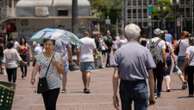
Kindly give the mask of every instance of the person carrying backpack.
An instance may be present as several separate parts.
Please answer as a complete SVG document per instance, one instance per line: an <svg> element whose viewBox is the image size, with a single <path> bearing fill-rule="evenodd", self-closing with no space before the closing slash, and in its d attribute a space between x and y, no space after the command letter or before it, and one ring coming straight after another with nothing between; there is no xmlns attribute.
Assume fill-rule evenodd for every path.
<svg viewBox="0 0 194 110"><path fill-rule="evenodd" d="M156 91L155 90L157 97L160 97L161 96L161 92L162 88L163 77L165 73L165 67L167 67L166 62L166 51L165 53L166 47L165 42L161 37L162 31L158 28L154 30L155 37L149 40L148 47L151 53L156 64L156 68L153 70L154 72L155 83Z"/></svg>

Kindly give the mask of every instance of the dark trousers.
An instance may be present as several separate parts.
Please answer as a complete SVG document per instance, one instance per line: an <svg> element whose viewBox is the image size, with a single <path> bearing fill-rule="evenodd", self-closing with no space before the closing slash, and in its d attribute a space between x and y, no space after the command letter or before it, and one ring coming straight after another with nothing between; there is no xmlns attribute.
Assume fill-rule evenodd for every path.
<svg viewBox="0 0 194 110"><path fill-rule="evenodd" d="M121 80L120 85L120 97L122 106L122 110L132 110L131 103L132 105L132 101L134 101L134 106L135 110L147 110L148 104L148 92L147 85L145 80L135 81L127 81Z"/></svg>
<svg viewBox="0 0 194 110"><path fill-rule="evenodd" d="M154 86L156 87L156 90L157 96L159 96L160 97L162 89L163 77L165 73L165 67L164 63L160 62L158 62L155 69L154 70L154 74L155 84L158 84Z"/></svg>
<svg viewBox="0 0 194 110"><path fill-rule="evenodd" d="M111 48L107 49L107 56L106 67L109 67L110 65L110 58Z"/></svg>
<svg viewBox="0 0 194 110"><path fill-rule="evenodd" d="M11 82L15 83L16 82L17 74L17 68L6 68L6 71L8 75L8 81Z"/></svg>
<svg viewBox="0 0 194 110"><path fill-rule="evenodd" d="M22 74L22 78L27 76L27 64L21 64L20 67ZM27 59L27 55L20 55L23 61L27 62L28 60Z"/></svg>
<svg viewBox="0 0 194 110"><path fill-rule="evenodd" d="M27 65L21 65L20 68L22 73L22 77L26 77L27 75Z"/></svg>
<svg viewBox="0 0 194 110"><path fill-rule="evenodd" d="M59 88L57 89L50 90L44 93L42 93L42 95L44 103L46 110L56 110L56 103L59 95L60 89Z"/></svg>
<svg viewBox="0 0 194 110"><path fill-rule="evenodd" d="M188 69L188 83L189 95L193 95L194 93L194 66L189 66Z"/></svg>

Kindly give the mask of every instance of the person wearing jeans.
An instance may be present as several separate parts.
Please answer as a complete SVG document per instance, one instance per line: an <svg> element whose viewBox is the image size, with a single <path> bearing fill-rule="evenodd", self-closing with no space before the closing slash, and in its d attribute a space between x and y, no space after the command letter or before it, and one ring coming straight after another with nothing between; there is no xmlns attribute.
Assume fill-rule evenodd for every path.
<svg viewBox="0 0 194 110"><path fill-rule="evenodd" d="M188 87L189 93L189 97L193 97L194 93L194 66L189 66L188 69Z"/></svg>
<svg viewBox="0 0 194 110"><path fill-rule="evenodd" d="M121 106L122 110L130 110L132 109L131 104L132 106L132 102L134 102L134 109L137 110L147 110L148 108L148 103L149 101L151 105L155 103L154 92L154 78L153 74L152 69L156 67L152 56L149 50L138 43L138 39L140 35L140 27L134 24L130 24L125 27L125 35L129 42L128 43L124 45L115 52L115 69L112 82L113 82L113 103L116 110L119 110L119 101L117 93L118 86L119 86L119 90L121 102ZM147 78L149 80L150 94L150 96L148 96L148 87L146 82ZM120 87L118 84L120 80Z"/></svg>
<svg viewBox="0 0 194 110"><path fill-rule="evenodd" d="M146 110L147 106L148 106L147 103L144 103L149 99L148 94L148 90L147 85L145 80L134 81L130 81L122 80L120 82L120 92L119 90L122 106L122 110L130 110L129 108L132 103L132 100L134 100L134 105L136 110ZM131 89L131 88L135 88L136 89Z"/></svg>
<svg viewBox="0 0 194 110"><path fill-rule="evenodd" d="M186 56L186 60L188 71L188 83L189 97L193 97L194 95L194 79L193 81L194 75L194 39L192 36L190 39L189 37L189 42L190 46L186 49L186 54L185 52ZM186 65L185 66L186 68Z"/></svg>
<svg viewBox="0 0 194 110"><path fill-rule="evenodd" d="M22 61L22 59L19 54L15 48L13 48L14 46L14 44L11 40L9 43L8 41L7 47L4 51L4 57L3 61L5 64L6 71L8 75L8 81L14 83L16 82L17 74L17 69L18 65L17 62L19 61L25 64L26 63Z"/></svg>
<svg viewBox="0 0 194 110"><path fill-rule="evenodd" d="M8 81L11 82L15 83L16 82L17 74L16 75L17 71L17 68L6 68L6 71L8 75Z"/></svg>

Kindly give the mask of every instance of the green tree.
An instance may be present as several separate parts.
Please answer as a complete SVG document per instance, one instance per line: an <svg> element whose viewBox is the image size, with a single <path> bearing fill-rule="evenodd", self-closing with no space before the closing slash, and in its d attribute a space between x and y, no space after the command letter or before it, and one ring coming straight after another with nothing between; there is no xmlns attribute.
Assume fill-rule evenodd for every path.
<svg viewBox="0 0 194 110"><path fill-rule="evenodd" d="M171 1L173 0L158 0L157 4L155 5L153 11L152 16L155 18L167 18L170 16L167 16L173 13L173 9Z"/></svg>
<svg viewBox="0 0 194 110"><path fill-rule="evenodd" d="M121 17L122 4L122 0L91 0L92 10L93 10L93 14L100 18L101 20L105 20L107 17L108 15L111 20L111 23L114 24L117 22L115 21Z"/></svg>

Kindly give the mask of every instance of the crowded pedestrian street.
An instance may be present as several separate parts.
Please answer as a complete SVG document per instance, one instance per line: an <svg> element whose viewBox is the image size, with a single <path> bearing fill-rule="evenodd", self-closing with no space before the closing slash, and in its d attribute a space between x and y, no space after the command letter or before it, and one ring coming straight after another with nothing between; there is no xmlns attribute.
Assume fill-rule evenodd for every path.
<svg viewBox="0 0 194 110"><path fill-rule="evenodd" d="M0 0L0 110L194 110L194 0Z"/></svg>
<svg viewBox="0 0 194 110"><path fill-rule="evenodd" d="M112 95L113 97L112 88L112 79L113 69L111 68L106 68L104 69L98 69L94 71L92 75L91 88L91 94L85 94L82 92L83 88L81 78L81 73L82 72L78 71L69 72L67 76L68 76L67 90L66 93L60 93L59 98L57 102L57 110L114 110L114 108L112 102ZM181 83L177 76L177 75L172 74L172 91L170 92L165 92L164 93L165 89L163 86L163 91L161 97L156 100L156 104L149 107L149 110L193 110L194 106L193 101L194 103L194 98L189 98L188 95L187 90L182 90L181 87ZM15 96L14 98L12 110L43 110L44 108L43 99L42 101L41 95L35 93L36 89L36 87L32 86L30 83L30 72L32 68L29 69L29 73L26 78L27 79L22 79L20 70L18 70L18 79L16 83L16 87ZM0 80L4 80L6 81L7 79L5 75L1 75Z"/></svg>

